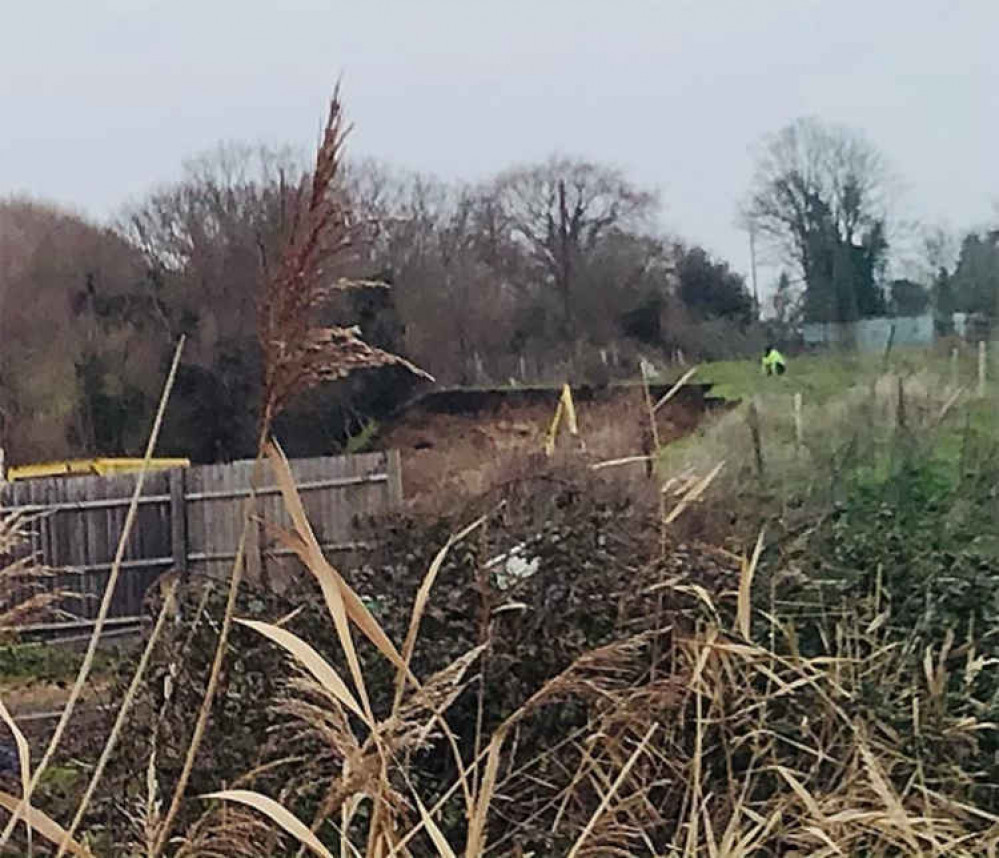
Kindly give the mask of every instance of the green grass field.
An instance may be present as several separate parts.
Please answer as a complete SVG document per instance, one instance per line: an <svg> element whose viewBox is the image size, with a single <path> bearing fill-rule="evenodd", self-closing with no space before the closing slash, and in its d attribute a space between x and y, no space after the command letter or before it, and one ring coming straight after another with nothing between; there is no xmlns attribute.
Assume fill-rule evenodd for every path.
<svg viewBox="0 0 999 858"><path fill-rule="evenodd" d="M763 374L758 360L752 359L709 363L699 368L695 379L713 384L712 395L729 400L737 400L759 395L777 394L788 395L799 392L810 399L814 397L826 398L855 384L868 371L867 362L855 356L810 355L789 360L787 374L769 377Z"/></svg>
<svg viewBox="0 0 999 858"><path fill-rule="evenodd" d="M840 394L851 387L864 383L887 372L893 372L906 376L929 372L950 384L954 372L948 346L925 349L895 349L887 356L877 353L862 354L839 352L815 353L789 358L787 374L778 378L762 375L759 358L708 363L698 368L695 380L713 383L712 395L731 400L767 394L789 395L800 392L806 401L821 402ZM958 384L972 389L977 383L977 359L973 348L964 347L959 353L956 369ZM999 375L999 361L994 358L990 361L989 374L994 382Z"/></svg>
<svg viewBox="0 0 999 858"><path fill-rule="evenodd" d="M866 451L864 464L855 463L857 478L883 480L897 462L900 440L914 449L919 460L946 476L949 482L960 480L969 466L969 456L988 447L999 447L999 422L995 406L999 399L999 359L987 359L985 397L979 397L977 347L964 346L953 360L950 343L927 349L894 349L889 355L825 352L790 358L785 376L765 377L756 358L702 364L693 379L713 384L711 395L739 405L737 410L706 421L696 432L669 445L661 453L661 466L668 474L684 470L693 462L747 456L749 403L757 405L764 458L798 472L805 460L808 470L827 468L852 445L860 444ZM803 442L799 450L793 395L801 394ZM901 414L898 402L898 383L903 389Z"/></svg>

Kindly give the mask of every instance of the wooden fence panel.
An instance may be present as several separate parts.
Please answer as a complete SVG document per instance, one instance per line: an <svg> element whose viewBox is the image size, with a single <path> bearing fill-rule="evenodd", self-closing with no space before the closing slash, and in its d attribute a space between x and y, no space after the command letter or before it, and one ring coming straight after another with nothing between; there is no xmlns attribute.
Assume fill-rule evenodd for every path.
<svg viewBox="0 0 999 858"><path fill-rule="evenodd" d="M230 574L243 531L246 505L251 503L255 462L245 461L200 467L147 473L134 527L123 554L123 563L109 613L110 617L139 617L148 586L165 572L175 568L189 574L226 578ZM84 623L97 617L138 475L127 475L48 478L6 484L0 487L0 506L6 512L18 509L30 515L29 550L56 573L44 586L70 594L61 607ZM334 564L346 562L363 549L358 540L357 519L394 507L401 502L401 462L398 453L376 453L294 460L290 464L309 521L323 550ZM269 463L262 464L253 520L246 535L246 576L278 584L299 572L299 563L277 538L275 528L287 528L291 524Z"/></svg>
<svg viewBox="0 0 999 858"><path fill-rule="evenodd" d="M5 509L19 508L30 516L30 549L41 562L56 573L45 582L47 588L68 594L60 606L66 612L82 619L93 619L97 614L126 517L128 504L135 487L136 476L123 475L109 478L89 477L40 479L5 485L0 492L0 501ZM169 529L163 530L167 517L167 474L149 473L146 479L131 538L126 545L122 570L109 613L112 617L136 615L141 609L142 598L150 582L171 565Z"/></svg>

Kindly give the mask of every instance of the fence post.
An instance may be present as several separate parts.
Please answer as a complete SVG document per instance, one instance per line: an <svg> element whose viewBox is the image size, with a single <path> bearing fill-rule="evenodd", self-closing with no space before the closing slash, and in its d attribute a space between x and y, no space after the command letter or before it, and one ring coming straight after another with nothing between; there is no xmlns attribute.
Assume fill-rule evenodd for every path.
<svg viewBox="0 0 999 858"><path fill-rule="evenodd" d="M900 374L897 378L897 429L905 429L906 425L906 413L904 387L903 377Z"/></svg>
<svg viewBox="0 0 999 858"><path fill-rule="evenodd" d="M245 500L245 506L236 502L234 507L244 514L239 516L240 527L247 527L247 536L244 551L244 569L248 579L260 584L264 590L270 590L270 583L264 559L264 541L262 531L262 523L258 520L259 508L256 495L254 494ZM248 513L251 520L247 523L242 516Z"/></svg>
<svg viewBox="0 0 999 858"><path fill-rule="evenodd" d="M794 415L796 448L799 453L803 443L802 396L800 392L794 393Z"/></svg>
<svg viewBox="0 0 999 858"><path fill-rule="evenodd" d="M395 508L401 507L404 498L403 491L401 452L397 449L390 449L386 455L386 466L388 479L389 497L390 505Z"/></svg>
<svg viewBox="0 0 999 858"><path fill-rule="evenodd" d="M186 473L184 468L173 468L169 474L171 540L173 563L174 568L182 573L182 577L186 580L188 573L188 542L186 492Z"/></svg>
<svg viewBox="0 0 999 858"><path fill-rule="evenodd" d="M958 363L958 350L955 346L951 351L951 386L955 389L957 389L959 380Z"/></svg>
<svg viewBox="0 0 999 858"><path fill-rule="evenodd" d="M984 340L980 340L978 346L978 397L983 399L985 395L986 377L986 361L987 355L986 348L986 344Z"/></svg>
<svg viewBox="0 0 999 858"><path fill-rule="evenodd" d="M749 428L754 451L758 477L762 482L764 475L764 460L762 447L762 443L760 419L760 411L758 406L757 397L753 397L750 401L747 418Z"/></svg>

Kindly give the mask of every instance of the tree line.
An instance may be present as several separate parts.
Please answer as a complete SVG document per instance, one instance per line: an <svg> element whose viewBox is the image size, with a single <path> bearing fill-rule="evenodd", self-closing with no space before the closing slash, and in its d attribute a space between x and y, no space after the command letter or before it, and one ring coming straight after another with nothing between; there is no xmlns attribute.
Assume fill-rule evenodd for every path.
<svg viewBox="0 0 999 858"><path fill-rule="evenodd" d="M770 338L792 346L803 322L848 321L885 314L912 315L934 309L945 332L954 311L993 317L999 288L999 232L969 233L957 249L941 230L925 232L919 273L898 277L891 174L886 158L858 131L805 118L763 140L753 181L738 210L743 223L782 272L760 308L742 276L709 252L661 229L661 197L610 165L559 156L506 169L481 182L448 181L371 161L353 162L337 189L352 227L343 270L329 272L331 286L340 276L360 279L372 287L337 293L324 322L358 325L366 342L410 359L445 385L604 381L633 373L639 358L704 360L750 355ZM254 449L261 381L257 307L268 264L277 256L289 211L289 194L307 172L303 162L287 149L229 144L186 162L180 180L159 186L121 212L111 225L101 225L76 212L26 199L0 201L0 433L10 461L89 454L120 455L140 450L164 367L180 335L188 341L163 437L163 451L211 462L246 455ZM414 377L386 369L323 386L296 404L278 426L292 454L336 451L408 392Z"/></svg>
<svg viewBox="0 0 999 858"><path fill-rule="evenodd" d="M615 168L583 160L555 157L541 163L510 168L479 184L449 182L367 161L352 164L341 189L356 237L343 269L328 276L360 278L372 287L337 294L324 322L358 325L366 342L406 356L446 385L605 380L634 373L639 353L664 358L680 351L694 358L733 355L756 340L756 309L742 276L704 250L666 234L658 227L659 198ZM289 194L305 172L289 151L228 144L187 163L181 180L161 186L131 205L109 227L55 206L19 198L0 203L0 399L3 442L11 462L77 455L121 455L140 451L168 356L181 334L188 339L161 444L163 452L211 462L250 454L259 417L260 373L257 309L262 278L280 243ZM281 419L292 454L337 450L371 418L385 413L414 382L411 374L386 369L330 384L304 398Z"/></svg>

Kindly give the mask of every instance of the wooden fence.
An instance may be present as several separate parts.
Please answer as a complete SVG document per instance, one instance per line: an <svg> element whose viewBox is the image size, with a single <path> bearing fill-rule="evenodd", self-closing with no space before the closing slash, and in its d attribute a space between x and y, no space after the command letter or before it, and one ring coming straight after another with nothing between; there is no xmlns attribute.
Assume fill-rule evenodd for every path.
<svg viewBox="0 0 999 858"><path fill-rule="evenodd" d="M252 460L234 463L146 473L136 521L127 545L109 616L116 618L140 617L147 587L167 570L183 570L193 575L228 576L243 530L245 501L251 496ZM57 573L44 581L44 587L71 594L64 607L84 623L96 617L138 476L131 474L107 477L45 478L5 484L0 490L0 506L6 513L17 509L29 514L30 547L40 562ZM364 549L358 541L357 519L394 507L402 498L400 454L393 452L293 460L290 465L310 521L325 552L334 560ZM279 581L296 568L288 550L279 546L262 524L250 527L246 562L247 576ZM265 465L263 482L257 491L256 516L278 526L290 524L269 465Z"/></svg>

